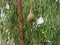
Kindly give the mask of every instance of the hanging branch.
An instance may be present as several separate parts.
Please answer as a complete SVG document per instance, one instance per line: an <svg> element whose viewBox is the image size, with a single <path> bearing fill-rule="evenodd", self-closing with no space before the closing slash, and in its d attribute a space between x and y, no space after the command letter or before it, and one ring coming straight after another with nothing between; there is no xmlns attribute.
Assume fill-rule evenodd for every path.
<svg viewBox="0 0 60 45"><path fill-rule="evenodd" d="M18 0L18 12L19 18L19 22L20 34L20 41L21 45L25 45L24 35L24 31L23 26L24 25L22 12L22 0Z"/></svg>

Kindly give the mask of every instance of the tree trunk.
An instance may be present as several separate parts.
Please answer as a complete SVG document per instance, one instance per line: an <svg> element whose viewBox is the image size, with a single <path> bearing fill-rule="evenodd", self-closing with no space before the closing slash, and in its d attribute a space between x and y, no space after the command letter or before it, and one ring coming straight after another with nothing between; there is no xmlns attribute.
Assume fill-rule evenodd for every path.
<svg viewBox="0 0 60 45"><path fill-rule="evenodd" d="M20 34L20 41L21 45L25 45L24 34L24 27L23 29L24 24L23 20L22 9L22 0L18 0L18 12L19 18L19 22Z"/></svg>

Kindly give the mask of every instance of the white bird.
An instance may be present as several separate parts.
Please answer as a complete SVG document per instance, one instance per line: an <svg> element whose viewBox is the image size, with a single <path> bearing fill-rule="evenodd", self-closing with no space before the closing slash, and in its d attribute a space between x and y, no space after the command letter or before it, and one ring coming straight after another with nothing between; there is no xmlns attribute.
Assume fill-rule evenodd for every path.
<svg viewBox="0 0 60 45"><path fill-rule="evenodd" d="M41 17L37 19L37 25L44 23L44 20L42 16Z"/></svg>
<svg viewBox="0 0 60 45"><path fill-rule="evenodd" d="M10 8L8 3L6 3L6 9L9 9Z"/></svg>

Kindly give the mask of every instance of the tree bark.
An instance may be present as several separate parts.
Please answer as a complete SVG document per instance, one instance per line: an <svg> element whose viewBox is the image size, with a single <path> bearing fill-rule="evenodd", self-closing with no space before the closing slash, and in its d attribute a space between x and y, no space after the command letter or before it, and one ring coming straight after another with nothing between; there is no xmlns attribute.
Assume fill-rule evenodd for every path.
<svg viewBox="0 0 60 45"><path fill-rule="evenodd" d="M20 34L20 41L21 45L25 45L24 34L24 27L23 29L24 24L23 20L22 9L22 0L18 0L18 10L19 22Z"/></svg>

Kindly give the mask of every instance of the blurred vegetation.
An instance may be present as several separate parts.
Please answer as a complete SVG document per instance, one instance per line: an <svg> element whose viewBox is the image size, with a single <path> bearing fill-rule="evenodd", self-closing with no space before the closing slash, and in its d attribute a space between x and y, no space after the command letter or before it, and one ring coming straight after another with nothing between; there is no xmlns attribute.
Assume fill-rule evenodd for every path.
<svg viewBox="0 0 60 45"><path fill-rule="evenodd" d="M25 38L26 45L60 45L60 0L22 0L22 12L24 19L24 24ZM19 26L18 22L19 24L18 14L17 5L18 7L17 3L18 5L17 0L2 0L2 6L1 11L2 9L1 13L3 14L0 14L0 45L20 45L20 40L19 42L20 38L20 33ZM44 21L44 23L37 26L35 22L34 26L31 26L30 23L27 22L27 19L26 19L29 13L30 9L31 5L32 7L33 13L35 16L37 20L41 15L43 17ZM6 5L7 1L9 5L9 9L6 8Z"/></svg>

